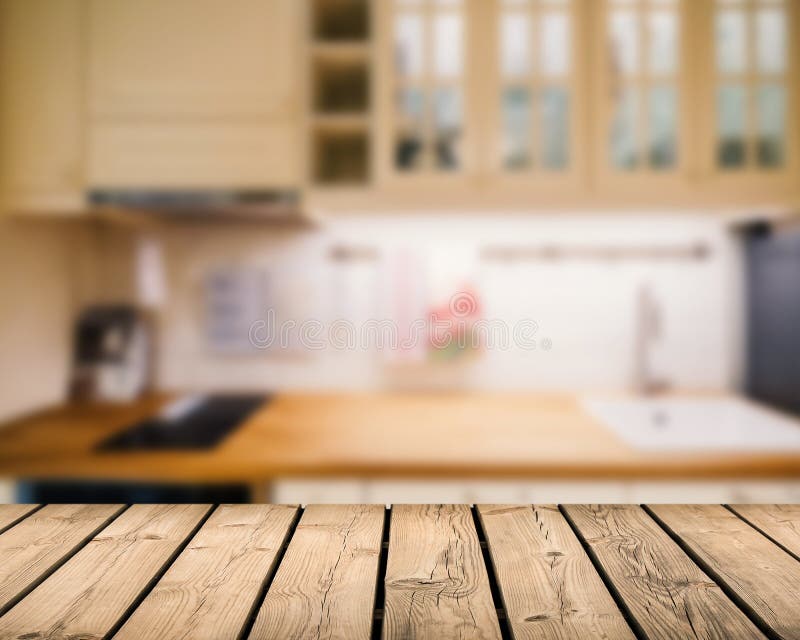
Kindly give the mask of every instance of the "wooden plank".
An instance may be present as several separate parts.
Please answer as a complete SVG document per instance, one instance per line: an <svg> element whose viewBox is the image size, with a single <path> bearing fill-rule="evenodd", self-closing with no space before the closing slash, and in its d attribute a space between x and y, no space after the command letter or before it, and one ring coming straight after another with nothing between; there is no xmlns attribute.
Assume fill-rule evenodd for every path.
<svg viewBox="0 0 800 640"><path fill-rule="evenodd" d="M653 514L685 544L687 549L706 571L727 588L734 598L758 620L763 628L768 627L780 638L800 638L800 608L797 603L800 586L800 563L767 538L720 505L655 505L650 508Z"/></svg>
<svg viewBox="0 0 800 640"><path fill-rule="evenodd" d="M478 509L506 613L514 639L583 638L634 639L633 634L579 541L556 506L482 505Z"/></svg>
<svg viewBox="0 0 800 640"><path fill-rule="evenodd" d="M730 508L738 514L797 557L800 558L800 505L765 505L754 504L750 505L731 505Z"/></svg>
<svg viewBox="0 0 800 640"><path fill-rule="evenodd" d="M357 640L370 638L385 510L382 505L313 505L308 507L303 515L258 615L250 638L259 640L293 638L337 638Z"/></svg>
<svg viewBox="0 0 800 640"><path fill-rule="evenodd" d="M123 509L123 505L71 505L51 504L35 512L0 536L0 615L47 576L56 566L75 552L89 539L106 526L111 519Z"/></svg>
<svg viewBox="0 0 800 640"><path fill-rule="evenodd" d="M28 514L38 508L38 505L28 504L2 504L0 507L0 532L2 532L16 523Z"/></svg>
<svg viewBox="0 0 800 640"><path fill-rule="evenodd" d="M434 638L438 640L464 638L499 639L501 635L479 542L470 510L466 505L395 505L392 510L389 553L385 589L385 611L383 637L387 640L398 638Z"/></svg>
<svg viewBox="0 0 800 640"><path fill-rule="evenodd" d="M100 638L109 633L173 556L182 543L195 529L209 509L209 505L134 505L98 534L81 550L0 619L0 639L25 638Z"/></svg>
<svg viewBox="0 0 800 640"><path fill-rule="evenodd" d="M276 558L291 528L297 513L297 507L269 505L222 505L216 510L117 634L115 638L137 640L161 640L174 637L216 640L237 638L248 619L265 582L273 572Z"/></svg>
<svg viewBox="0 0 800 640"><path fill-rule="evenodd" d="M588 545L596 563L600 565L640 634L650 639L699 638L737 639L764 637L753 624L699 568L641 507L630 505L564 505L565 512Z"/></svg>

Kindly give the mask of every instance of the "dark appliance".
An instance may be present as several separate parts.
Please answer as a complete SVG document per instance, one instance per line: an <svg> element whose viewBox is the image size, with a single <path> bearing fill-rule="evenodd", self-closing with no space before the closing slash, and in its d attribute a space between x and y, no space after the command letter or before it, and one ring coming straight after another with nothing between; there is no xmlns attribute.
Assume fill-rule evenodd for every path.
<svg viewBox="0 0 800 640"><path fill-rule="evenodd" d="M800 415L800 227L773 230L764 224L748 229L746 237L748 307L748 361L746 385L749 396L770 405Z"/></svg>
<svg viewBox="0 0 800 640"><path fill-rule="evenodd" d="M103 441L96 447L100 451L175 450L207 450L216 446L254 412L267 404L270 398L261 394L246 395L212 395L187 398L173 404L158 415L133 424Z"/></svg>
<svg viewBox="0 0 800 640"><path fill-rule="evenodd" d="M26 481L18 484L17 501L21 503L40 504L187 504L250 503L254 497L249 486L242 484L180 484L54 480Z"/></svg>

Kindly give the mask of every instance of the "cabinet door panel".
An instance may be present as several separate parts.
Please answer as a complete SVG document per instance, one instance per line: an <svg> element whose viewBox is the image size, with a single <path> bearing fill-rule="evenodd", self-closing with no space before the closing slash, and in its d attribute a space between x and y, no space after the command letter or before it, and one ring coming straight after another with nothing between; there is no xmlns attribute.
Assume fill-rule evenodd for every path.
<svg viewBox="0 0 800 640"><path fill-rule="evenodd" d="M294 0L135 0L90 0L90 108L93 116L200 117L264 117L290 113L296 105L296 94L299 32L292 27L299 24L300 1Z"/></svg>
<svg viewBox="0 0 800 640"><path fill-rule="evenodd" d="M389 82L391 107L388 113L387 131L390 148L389 171L396 176L432 177L462 173L469 164L465 141L470 109L469 98L465 89L469 72L469 3L465 0L407 2L403 0L387 0L387 44L392 64L384 70Z"/></svg>
<svg viewBox="0 0 800 640"><path fill-rule="evenodd" d="M789 126L791 73L789 55L790 4L780 0L757 2L753 0L716 0L714 18L715 72L714 76L716 135L714 149L715 169L721 173L762 172L784 172L790 161L788 157Z"/></svg>
<svg viewBox="0 0 800 640"><path fill-rule="evenodd" d="M606 138L600 143L604 150L600 166L604 172L636 177L679 173L684 165L685 145L681 144L686 125L682 118L683 91L688 64L681 56L686 22L682 3L671 1L655 3L648 0L607 0L604 6L605 37L601 60L605 73L599 73L598 111L606 114L602 119Z"/></svg>
<svg viewBox="0 0 800 640"><path fill-rule="evenodd" d="M498 173L527 181L539 177L546 180L569 173L574 167L574 159L578 151L575 138L577 78L579 50L574 38L577 11L575 2L566 0L556 3L539 0L523 2L504 0L498 5L497 98L494 108L499 129L493 136Z"/></svg>
<svg viewBox="0 0 800 640"><path fill-rule="evenodd" d="M81 0L1 0L0 8L0 137L3 195L7 205L15 210L75 208L81 201L82 156L81 35L82 20Z"/></svg>

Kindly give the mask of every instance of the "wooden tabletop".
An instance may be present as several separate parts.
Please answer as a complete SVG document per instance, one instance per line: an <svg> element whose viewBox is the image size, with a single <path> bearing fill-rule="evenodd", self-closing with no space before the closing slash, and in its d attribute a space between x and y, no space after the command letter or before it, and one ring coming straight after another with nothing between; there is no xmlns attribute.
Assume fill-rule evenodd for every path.
<svg viewBox="0 0 800 640"><path fill-rule="evenodd" d="M594 638L800 638L800 506L637 505L394 505L294 506L278 505L54 505L0 505L0 639L35 640L117 638L136 640L271 638L409 639Z"/></svg>
<svg viewBox="0 0 800 640"><path fill-rule="evenodd" d="M0 430L0 477L55 478L173 482L231 482L256 483L274 478L294 476L424 478L600 478L685 479L800 478L799 453L722 453L648 454L632 449L584 412L577 397L565 394L495 393L379 393L281 394L251 417L218 446L210 451L97 452L94 447L108 436L159 411L171 398L161 395L125 405L71 405L22 419Z"/></svg>

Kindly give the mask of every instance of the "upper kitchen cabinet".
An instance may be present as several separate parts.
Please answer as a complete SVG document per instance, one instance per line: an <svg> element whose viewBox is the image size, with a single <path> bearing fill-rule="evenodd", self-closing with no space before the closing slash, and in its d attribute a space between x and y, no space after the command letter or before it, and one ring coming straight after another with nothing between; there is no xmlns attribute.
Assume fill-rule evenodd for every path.
<svg viewBox="0 0 800 640"><path fill-rule="evenodd" d="M583 88L583 23L580 19L580 0L497 0L495 12L487 18L494 27L486 35L495 39L489 51L494 51L491 81L483 94L492 98L489 105L490 125L486 133L494 172L504 179L505 188L525 185L536 190L562 188L568 181L574 187L586 159L579 141L585 138L586 132L578 115L585 100Z"/></svg>
<svg viewBox="0 0 800 640"><path fill-rule="evenodd" d="M797 39L800 3L791 0L603 0L589 6L597 54L591 70L596 80L592 108L598 116L593 171L598 195L646 200L653 189L660 189L665 204L726 206L786 205L800 194L797 117L798 71Z"/></svg>
<svg viewBox="0 0 800 640"><path fill-rule="evenodd" d="M0 211L28 213L50 212L59 213L80 211L83 206L83 52L84 16L82 0L0 0L0 159L2 203Z"/></svg>
<svg viewBox="0 0 800 640"><path fill-rule="evenodd" d="M478 69L473 63L480 59L481 44L476 40L477 15L483 9L471 0L386 0L380 5L379 26L382 44L378 63L380 84L380 174L386 182L409 181L441 185L443 181L463 185L465 178L475 176L480 170L477 148L478 103L476 96L479 78Z"/></svg>
<svg viewBox="0 0 800 640"><path fill-rule="evenodd" d="M690 147L691 116L686 107L691 104L690 77L696 56L691 53L688 27L692 22L687 13L692 3L675 0L604 0L594 5L597 49L591 72L595 75L597 124L595 152L596 174L600 188L618 188L628 193L648 190L655 183L679 188L686 186L692 151Z"/></svg>
<svg viewBox="0 0 800 640"><path fill-rule="evenodd" d="M797 38L800 28L800 3L790 0L374 0L374 127L375 187L391 204L419 201L422 206L447 200L466 207L500 204L602 206L653 204L653 193L659 193L659 205L686 207L787 206L800 197L797 101L800 97Z"/></svg>
<svg viewBox="0 0 800 640"><path fill-rule="evenodd" d="M589 49L592 6L584 0L380 0L378 76L379 80L379 174L385 186L412 185L438 198L444 193L457 194L450 201L477 204L533 202L546 203L583 196L588 190L587 173L590 158L588 88L591 75Z"/></svg>
<svg viewBox="0 0 800 640"><path fill-rule="evenodd" d="M92 117L129 117L161 119L167 117L264 117L289 114L296 105L296 55L292 56L299 36L296 28L297 0L135 0L90 0L90 57L89 61L90 109Z"/></svg>
<svg viewBox="0 0 800 640"><path fill-rule="evenodd" d="M790 0L712 0L709 31L713 33L713 49L704 87L707 93L706 162L715 181L736 192L770 185L774 189L791 189L800 183L798 156L798 103L800 61L795 26L800 19L798 3Z"/></svg>
<svg viewBox="0 0 800 640"><path fill-rule="evenodd" d="M89 0L88 106L90 123L89 140L89 180L92 187L182 187L245 188L298 186L302 169L300 53L303 3L296 0L115 0Z"/></svg>

